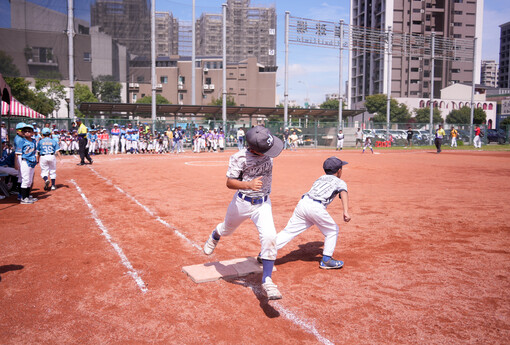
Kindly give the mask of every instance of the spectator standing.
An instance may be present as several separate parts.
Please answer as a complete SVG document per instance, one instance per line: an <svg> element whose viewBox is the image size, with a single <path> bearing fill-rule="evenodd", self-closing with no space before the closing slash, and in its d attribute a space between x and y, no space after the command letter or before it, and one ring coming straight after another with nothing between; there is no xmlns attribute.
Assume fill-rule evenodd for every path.
<svg viewBox="0 0 510 345"><path fill-rule="evenodd" d="M410 126L409 125L407 132L407 143L408 147L412 147L413 145L412 141L414 133L414 132Z"/></svg>
<svg viewBox="0 0 510 345"><path fill-rule="evenodd" d="M451 141L451 147L457 147L457 143L458 131L452 126L450 131Z"/></svg>
<svg viewBox="0 0 510 345"><path fill-rule="evenodd" d="M237 132L237 140L238 150L242 150L244 147L244 141L245 133L243 129L241 128L239 128Z"/></svg>
<svg viewBox="0 0 510 345"><path fill-rule="evenodd" d="M482 144L481 142L481 138L483 135L479 126L477 125L475 129L474 146L476 148L481 148Z"/></svg>
<svg viewBox="0 0 510 345"><path fill-rule="evenodd" d="M2 121L1 123L0 132L0 139L2 142L6 142L10 141L8 139L7 130L5 122Z"/></svg>
<svg viewBox="0 0 510 345"><path fill-rule="evenodd" d="M363 145L363 134L360 127L359 129L358 127L356 134L356 148L358 148L358 144L359 144L361 148Z"/></svg>
<svg viewBox="0 0 510 345"><path fill-rule="evenodd" d="M445 136L445 132L441 125L441 123L435 133L435 145L437 149L437 153L438 155L441 151L441 147L443 138Z"/></svg>
<svg viewBox="0 0 510 345"><path fill-rule="evenodd" d="M285 150L289 148L290 147L289 143L289 139L290 133L288 127L285 127L285 129L283 133L283 137L284 147Z"/></svg>
<svg viewBox="0 0 510 345"><path fill-rule="evenodd" d="M89 155L87 144L88 143L87 136L87 132L88 132L87 128L82 122L80 118L76 118L76 123L78 127L77 131L78 139L78 149L80 157L80 163L76 164L78 165L85 165L85 158L89 161L89 165L93 163L93 161Z"/></svg>
<svg viewBox="0 0 510 345"><path fill-rule="evenodd" d="M296 151L298 146L298 136L297 136L295 131L289 136L290 146L290 147L292 151Z"/></svg>

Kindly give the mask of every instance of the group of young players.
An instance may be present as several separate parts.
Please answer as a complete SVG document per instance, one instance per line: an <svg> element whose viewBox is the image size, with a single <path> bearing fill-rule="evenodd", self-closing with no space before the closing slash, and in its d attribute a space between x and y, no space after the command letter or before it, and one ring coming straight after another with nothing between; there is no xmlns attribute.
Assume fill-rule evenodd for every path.
<svg viewBox="0 0 510 345"><path fill-rule="evenodd" d="M225 147L226 140L224 131L220 127L219 131L217 128L207 130L202 127L204 126L199 126L199 128L194 130L193 141L193 152L198 153L205 151L210 152L215 152L215 153L224 151Z"/></svg>

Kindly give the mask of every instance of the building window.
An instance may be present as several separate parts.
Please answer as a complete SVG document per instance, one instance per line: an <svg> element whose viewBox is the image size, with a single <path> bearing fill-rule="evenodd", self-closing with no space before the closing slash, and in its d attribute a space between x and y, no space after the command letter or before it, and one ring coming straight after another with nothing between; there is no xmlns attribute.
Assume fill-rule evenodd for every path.
<svg viewBox="0 0 510 345"><path fill-rule="evenodd" d="M184 85L185 81L185 77L183 76L179 76L179 85Z"/></svg>
<svg viewBox="0 0 510 345"><path fill-rule="evenodd" d="M84 62L91 62L91 56L90 52L84 52Z"/></svg>
<svg viewBox="0 0 510 345"><path fill-rule="evenodd" d="M211 78L209 77L207 78L205 78L205 84L210 85L211 83Z"/></svg>
<svg viewBox="0 0 510 345"><path fill-rule="evenodd" d="M144 76L137 76L137 82L140 83L144 82Z"/></svg>
<svg viewBox="0 0 510 345"><path fill-rule="evenodd" d="M488 110L493 110L493 105L491 102L488 107Z"/></svg>
<svg viewBox="0 0 510 345"><path fill-rule="evenodd" d="M132 99L133 103L136 103L137 99L137 94L132 94Z"/></svg>
<svg viewBox="0 0 510 345"><path fill-rule="evenodd" d="M161 76L160 79L160 83L163 84L167 84L168 82L168 77L166 76Z"/></svg>
<svg viewBox="0 0 510 345"><path fill-rule="evenodd" d="M463 26L462 25L462 23L460 22L454 22L454 26L457 27Z"/></svg>

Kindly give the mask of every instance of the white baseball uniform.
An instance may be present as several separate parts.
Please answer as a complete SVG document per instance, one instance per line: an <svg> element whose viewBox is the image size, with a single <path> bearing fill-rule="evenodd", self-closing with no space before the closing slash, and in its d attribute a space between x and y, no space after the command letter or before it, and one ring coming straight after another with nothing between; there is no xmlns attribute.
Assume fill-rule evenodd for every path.
<svg viewBox="0 0 510 345"><path fill-rule="evenodd" d="M249 190L237 190L234 196L228 207L224 221L216 226L216 232L221 236L227 236L232 234L246 219L250 218L258 229L261 243L261 258L268 260L276 260L276 231L273 220L271 202L269 196L271 190L273 159L267 156L261 156L251 153L246 149L242 149L230 157L229 167L227 173L227 177L231 179L238 179L242 181L250 181L260 176L262 177L262 188L258 191Z"/></svg>
<svg viewBox="0 0 510 345"><path fill-rule="evenodd" d="M344 138L344 134L342 133L338 133L337 136L337 149L343 149Z"/></svg>
<svg viewBox="0 0 510 345"><path fill-rule="evenodd" d="M283 247L295 237L306 230L313 225L316 225L325 237L323 255L332 256L336 245L339 228L329 213L326 208L334 199L338 195L343 191L347 191L347 186L345 182L334 175L323 175L316 180L309 191L304 195L297 205L285 229L278 233L276 240L277 251Z"/></svg>

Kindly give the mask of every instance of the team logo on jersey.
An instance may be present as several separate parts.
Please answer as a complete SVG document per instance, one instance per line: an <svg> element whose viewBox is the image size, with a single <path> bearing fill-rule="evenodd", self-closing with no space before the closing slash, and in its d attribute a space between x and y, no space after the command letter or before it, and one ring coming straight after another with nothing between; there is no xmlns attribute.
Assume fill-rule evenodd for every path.
<svg viewBox="0 0 510 345"><path fill-rule="evenodd" d="M269 135L267 141L268 145L271 147L273 145L274 139L271 135Z"/></svg>

